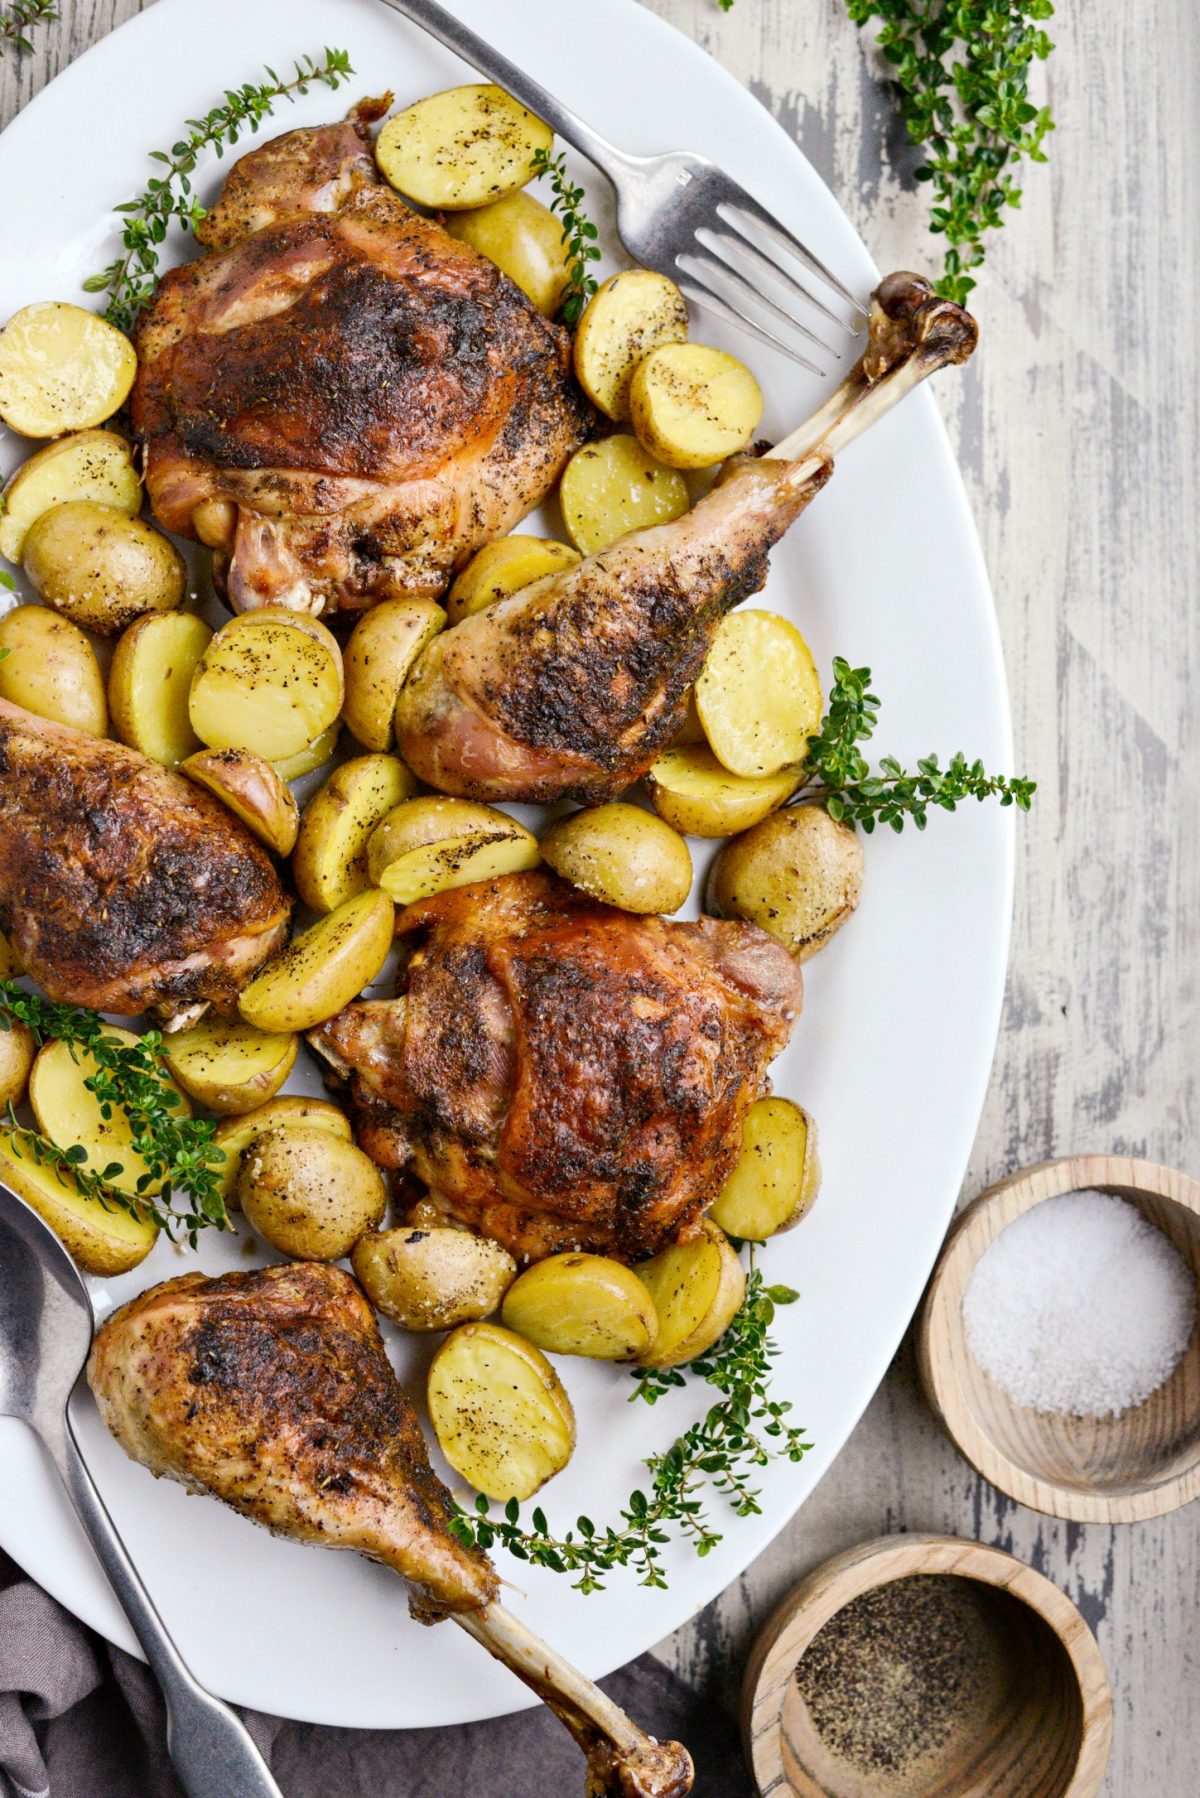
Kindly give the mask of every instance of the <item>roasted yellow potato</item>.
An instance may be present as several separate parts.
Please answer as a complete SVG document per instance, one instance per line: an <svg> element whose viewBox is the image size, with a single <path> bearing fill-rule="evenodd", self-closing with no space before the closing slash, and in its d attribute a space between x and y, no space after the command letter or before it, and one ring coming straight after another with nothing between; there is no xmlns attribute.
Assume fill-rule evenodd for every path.
<svg viewBox="0 0 1200 1798"><path fill-rule="evenodd" d="M0 1029L0 1109L19 1104L24 1097L30 1072L36 1052L36 1042L31 1032L25 1025L15 1021L8 1021Z"/></svg>
<svg viewBox="0 0 1200 1798"><path fill-rule="evenodd" d="M387 182L405 197L433 210L457 211L481 207L524 187L532 179L532 161L539 150L549 151L554 141L552 130L503 90L493 84L472 84L449 89L420 100L386 121L376 143L376 161Z"/></svg>
<svg viewBox="0 0 1200 1798"><path fill-rule="evenodd" d="M499 1243L450 1227L425 1229L408 1226L367 1234L356 1243L351 1259L354 1272L376 1309L392 1321L415 1332L445 1331L487 1317L497 1309L518 1268L514 1259Z"/></svg>
<svg viewBox="0 0 1200 1798"><path fill-rule="evenodd" d="M23 565L31 586L44 603L81 626L105 636L115 635L143 614L174 611L183 603L188 572L181 556L167 538L140 519L94 500L73 500L48 509L30 527L24 537Z"/></svg>
<svg viewBox="0 0 1200 1798"><path fill-rule="evenodd" d="M120 740L166 766L174 767L201 747L189 719L189 698L192 676L212 638L212 630L199 618L185 611L144 615L124 631L114 651L108 682L108 700L114 729Z"/></svg>
<svg viewBox="0 0 1200 1798"><path fill-rule="evenodd" d="M218 1188L227 1208L236 1208L236 1186L243 1156L253 1141L269 1131L297 1126L324 1129L345 1141L352 1141L352 1128L345 1113L328 1101L301 1095L282 1095L244 1114L231 1116L217 1126L214 1140L226 1156L218 1169Z"/></svg>
<svg viewBox="0 0 1200 1798"><path fill-rule="evenodd" d="M326 731L293 756L272 760L271 765L282 781L291 782L322 768L333 758L338 745L340 734L340 721L336 721Z"/></svg>
<svg viewBox="0 0 1200 1798"><path fill-rule="evenodd" d="M502 1323L546 1352L616 1361L643 1361L655 1342L658 1326L654 1305L645 1286L631 1269L609 1258L591 1254L570 1252L554 1255L527 1268L508 1289L501 1312Z"/></svg>
<svg viewBox="0 0 1200 1798"><path fill-rule="evenodd" d="M297 1124L258 1135L243 1155L236 1188L239 1205L253 1227L273 1247L298 1260L335 1261L348 1254L360 1237L380 1224L386 1208L386 1189L381 1171L359 1148L326 1130Z"/></svg>
<svg viewBox="0 0 1200 1798"><path fill-rule="evenodd" d="M769 775L803 761L810 736L819 731L822 709L820 681L808 646L798 630L778 614L746 608L722 619L695 688L698 714L713 753L730 772L747 778Z"/></svg>
<svg viewBox="0 0 1200 1798"><path fill-rule="evenodd" d="M580 553L566 544L529 535L515 534L492 542L477 553L457 577L448 594L447 610L450 623L454 624L542 578L579 563Z"/></svg>
<svg viewBox="0 0 1200 1798"><path fill-rule="evenodd" d="M530 832L503 811L463 799L433 796L407 800L396 807L376 826L367 845L367 862L370 879L398 904L405 905L457 887L536 867L540 858L537 841Z"/></svg>
<svg viewBox="0 0 1200 1798"><path fill-rule="evenodd" d="M540 840L541 858L559 875L597 899L627 911L646 914L674 912L684 903L692 888L692 862L685 840L660 818L636 805L618 802L571 813L547 827Z"/></svg>
<svg viewBox="0 0 1200 1798"><path fill-rule="evenodd" d="M369 609L355 625L345 648L345 696L343 714L349 730L366 749L383 752L393 746L395 710L401 687L424 648L447 624L446 612L435 601L415 597L383 601Z"/></svg>
<svg viewBox="0 0 1200 1798"><path fill-rule="evenodd" d="M41 605L22 605L0 617L0 659L0 697L36 715L100 738L105 735L108 721L104 682L93 647L80 628Z"/></svg>
<svg viewBox="0 0 1200 1798"><path fill-rule="evenodd" d="M0 554L16 564L21 561L26 531L47 511L69 501L93 500L132 518L140 509L143 489L127 440L115 432L91 429L52 442L27 459L14 473L5 486L0 514Z"/></svg>
<svg viewBox="0 0 1200 1798"><path fill-rule="evenodd" d="M14 314L0 332L0 417L11 429L26 437L49 438L99 425L112 416L124 402L132 386L138 362L130 340L97 315L73 304L50 301L31 304Z"/></svg>
<svg viewBox="0 0 1200 1798"><path fill-rule="evenodd" d="M35 1058L29 1078L29 1099L41 1133L64 1151L80 1145L87 1154L82 1165L121 1192L134 1196L138 1181L150 1171L143 1157L133 1148L134 1130L123 1110L114 1106L108 1119L103 1114L102 1102L85 1082L97 1074L99 1066L90 1051L58 1040L45 1043ZM177 1116L189 1117L191 1108L181 1090L164 1074L161 1083ZM126 1045L136 1044L138 1037L125 1029L107 1025L106 1037Z"/></svg>
<svg viewBox="0 0 1200 1798"><path fill-rule="evenodd" d="M194 733L211 749L246 748L275 763L297 756L337 722L344 696L341 652L334 636L314 619L276 609L249 612L233 618L216 633L192 676L188 712Z"/></svg>
<svg viewBox="0 0 1200 1798"><path fill-rule="evenodd" d="M526 1500L569 1462L575 1443L575 1422L572 1404L554 1368L535 1346L510 1330L485 1321L462 1325L448 1336L430 1364L427 1393L428 1408L441 1451L451 1466L476 1489L495 1501Z"/></svg>
<svg viewBox="0 0 1200 1798"><path fill-rule="evenodd" d="M646 776L648 792L656 813L675 829L686 835L708 838L726 837L750 828L775 810L796 792L804 776L799 768L785 768L770 775L748 778L730 774L706 744L676 745L661 754Z"/></svg>
<svg viewBox="0 0 1200 1798"><path fill-rule="evenodd" d="M416 781L406 766L394 756L375 754L352 759L337 768L306 806L292 860L292 873L299 896L314 911L327 913L372 884L367 863L367 844L375 828L390 811L415 791Z"/></svg>
<svg viewBox="0 0 1200 1798"><path fill-rule="evenodd" d="M299 1047L298 1036L288 1033L262 1033L237 1020L207 1017L188 1029L165 1036L162 1056L178 1084L194 1099L219 1115L250 1113L277 1094L294 1065Z"/></svg>
<svg viewBox="0 0 1200 1798"><path fill-rule="evenodd" d="M239 1011L247 1023L264 1032L305 1031L339 1012L380 973L394 935L394 909L388 896L375 888L354 896L312 926L265 966L239 996Z"/></svg>
<svg viewBox="0 0 1200 1798"><path fill-rule="evenodd" d="M584 556L600 552L630 531L669 521L687 512L690 497L682 474L657 462L633 436L621 434L581 447L569 460L561 480L559 498L568 536Z"/></svg>
<svg viewBox="0 0 1200 1798"><path fill-rule="evenodd" d="M668 1367L690 1362L715 1344L723 1336L741 1306L745 1292L745 1275L740 1260L722 1231L707 1219L702 1220L702 1234L690 1241L674 1245L636 1267L636 1273L648 1290L658 1319L658 1334L649 1353L641 1358L646 1366Z"/></svg>
<svg viewBox="0 0 1200 1798"><path fill-rule="evenodd" d="M158 1232L155 1223L115 1202L105 1205L97 1198L82 1193L71 1178L52 1167L35 1162L30 1132L7 1129L0 1131L0 1178L55 1231L79 1267L86 1272L107 1277L126 1273L143 1261L155 1244Z"/></svg>
<svg viewBox="0 0 1200 1798"><path fill-rule="evenodd" d="M815 1123L805 1110L787 1099L772 1096L755 1102L743 1121L741 1158L706 1215L726 1233L744 1240L762 1241L795 1226L808 1211L817 1195L821 1175Z"/></svg>
<svg viewBox="0 0 1200 1798"><path fill-rule="evenodd" d="M681 343L666 343L645 356L634 370L629 388L629 411L635 433L644 446L662 462L680 469L701 469L723 461L749 444L763 416L763 395L751 371L735 357L714 347Z"/></svg>
<svg viewBox="0 0 1200 1798"><path fill-rule="evenodd" d="M685 342L688 331L687 306L678 288L667 277L641 268L609 276L591 299L580 320L573 349L576 377L595 405L610 418L621 422L630 418L632 380L639 363L661 345Z"/></svg>
<svg viewBox="0 0 1200 1798"><path fill-rule="evenodd" d="M519 286L546 317L553 317L559 309L569 280L571 263L561 220L546 206L526 192L520 191L473 210L450 213L445 222L446 231L492 261Z"/></svg>
<svg viewBox="0 0 1200 1798"><path fill-rule="evenodd" d="M299 829L299 812L295 799L273 766L253 751L237 749L199 751L180 763L179 772L217 796L275 855L286 856L294 849Z"/></svg>
<svg viewBox="0 0 1200 1798"><path fill-rule="evenodd" d="M855 911L861 895L865 859L855 831L815 805L801 805L779 811L751 830L727 843L715 859L708 884L708 909L719 917L749 919L777 938L801 963L822 948Z"/></svg>

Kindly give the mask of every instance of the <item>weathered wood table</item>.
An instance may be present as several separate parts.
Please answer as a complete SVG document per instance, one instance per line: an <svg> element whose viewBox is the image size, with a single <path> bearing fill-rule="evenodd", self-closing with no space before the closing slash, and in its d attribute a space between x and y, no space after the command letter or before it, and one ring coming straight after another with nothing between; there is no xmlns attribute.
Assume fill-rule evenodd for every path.
<svg viewBox="0 0 1200 1798"><path fill-rule="evenodd" d="M963 379L934 386L965 472L995 589L1011 684L1020 768L1041 782L1034 813L1020 826L1015 927L1006 1009L991 1088L963 1198L1020 1164L1075 1150L1122 1151L1200 1168L1200 745L1197 741L1200 559L1200 176L1193 142L1200 66L1200 9L1163 0L1060 8L1046 81L1058 122L1047 167L1029 171L1024 204L998 239L975 297L985 344ZM957 1533L1011 1549L1067 1589L1095 1629L1112 1676L1118 1715L1106 1798L1191 1798L1200 1762L1200 1515L1196 1507L1133 1531L1061 1525L1011 1504L975 1477L932 1422L919 1397L906 1347L836 1465L798 1518L721 1600L658 1651L692 1681L732 1700L747 1642L773 1602L804 1570L853 1541L900 1528ZM932 265L938 248L925 232L926 195L902 172L914 166L868 40L850 25L840 0L742 0L726 15L710 0L646 0L734 71L793 134L847 208L882 267ZM62 21L37 31L35 55L0 65L0 125L89 43L141 8L142 0L62 0ZM935 1093L912 1129L937 1128Z"/></svg>

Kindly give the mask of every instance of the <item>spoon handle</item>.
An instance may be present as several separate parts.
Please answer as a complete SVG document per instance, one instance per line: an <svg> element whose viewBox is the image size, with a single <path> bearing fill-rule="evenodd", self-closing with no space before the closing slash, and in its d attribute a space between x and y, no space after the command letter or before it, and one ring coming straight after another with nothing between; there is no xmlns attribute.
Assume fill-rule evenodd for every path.
<svg viewBox="0 0 1200 1798"><path fill-rule="evenodd" d="M42 1436L107 1577L130 1622L167 1701L167 1745L177 1774L189 1798L279 1798L280 1790L244 1726L232 1709L201 1686L184 1662L131 1559L83 1459L69 1415L60 1442Z"/></svg>

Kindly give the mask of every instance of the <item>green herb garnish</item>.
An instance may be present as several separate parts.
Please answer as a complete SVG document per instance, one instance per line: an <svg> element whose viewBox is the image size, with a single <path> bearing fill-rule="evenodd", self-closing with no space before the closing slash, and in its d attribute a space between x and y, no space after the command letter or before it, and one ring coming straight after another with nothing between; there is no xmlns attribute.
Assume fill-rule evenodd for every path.
<svg viewBox="0 0 1200 1798"><path fill-rule="evenodd" d="M577 324L587 302L597 289L598 284L588 265L601 259L601 251L597 245L598 229L583 212L585 194L582 188L572 183L567 172L564 152L552 158L547 148L535 151L531 166L536 176L549 176L553 192L550 209L562 218L562 242L568 246L568 282L557 316L571 329Z"/></svg>
<svg viewBox="0 0 1200 1798"><path fill-rule="evenodd" d="M936 754L917 761L916 772L906 771L893 757L882 757L875 772L857 745L873 737L880 701L870 690L870 668L853 669L839 656L833 662L834 682L827 712L816 735L809 737L805 766L808 777L796 800L820 802L833 818L860 827L869 835L880 822L900 832L910 817L918 830L924 830L930 805L952 813L963 799L999 798L1000 804L1029 812L1037 783L1031 779L988 775L980 761L968 762L960 752L943 769Z"/></svg>
<svg viewBox="0 0 1200 1798"><path fill-rule="evenodd" d="M8 1117L15 1152L70 1174L81 1190L110 1208L117 1206L152 1219L173 1236L185 1233L194 1248L199 1231L207 1227L229 1228L229 1220L219 1187L218 1173L226 1154L214 1141L215 1122L186 1117L161 1059L162 1033L149 1030L133 1044L122 1043L98 1014L29 993L11 979L0 980L0 1030L21 1022L31 1031L38 1044L59 1040L88 1053L97 1068L84 1083L96 1095L106 1121L119 1109L131 1124L133 1150L148 1168L136 1181L136 1197L114 1189L110 1182L123 1172L123 1164L115 1160L98 1173L86 1166L87 1152L79 1144L63 1149L38 1132L22 1128L10 1106ZM178 1197L187 1202L185 1210L175 1207Z"/></svg>
<svg viewBox="0 0 1200 1798"><path fill-rule="evenodd" d="M18 55L32 52L33 46L26 33L34 24L51 22L60 18L54 0L12 0L11 4L0 8L0 59L12 47Z"/></svg>
<svg viewBox="0 0 1200 1798"><path fill-rule="evenodd" d="M560 1537L553 1534L544 1511L538 1506L523 1525L519 1503L510 1499L500 1514L492 1516L488 1500L480 1494L472 1511L459 1510L449 1526L460 1542L487 1550L498 1543L518 1560L577 1576L572 1585L585 1594L604 1589L604 1577L614 1568L633 1565L643 1586L666 1587L661 1550L675 1538L689 1541L702 1558L721 1542L703 1499L706 1486L725 1496L739 1518L760 1513L759 1492L751 1483L755 1470L782 1456L797 1463L809 1447L802 1430L787 1422L790 1403L770 1398L771 1363L779 1351L769 1333L776 1306L793 1303L798 1295L786 1286L767 1286L753 1263L753 1245L744 1301L727 1332L711 1350L684 1369L636 1370L633 1398L653 1404L668 1390L686 1385L688 1376L701 1379L723 1396L662 1454L647 1459L652 1481L649 1492L633 1491L618 1524L599 1528L584 1515Z"/></svg>
<svg viewBox="0 0 1200 1798"><path fill-rule="evenodd" d="M324 63L319 64L307 55L295 64L295 76L283 80L268 66L269 82L226 91L224 102L211 110L204 118L187 120L188 134L167 151L151 151L151 158L163 166L163 174L150 179L141 195L115 208L125 219L122 235L124 254L82 284L87 292L108 294L104 317L118 328L129 332L139 312L152 297L158 282L159 249L173 219L185 232L196 227L207 211L194 196L191 179L201 153L211 148L220 159L226 146L236 145L244 131L256 133L263 119L272 114L278 100L306 93L310 83L321 82L336 90L353 72L347 51L326 47Z"/></svg>

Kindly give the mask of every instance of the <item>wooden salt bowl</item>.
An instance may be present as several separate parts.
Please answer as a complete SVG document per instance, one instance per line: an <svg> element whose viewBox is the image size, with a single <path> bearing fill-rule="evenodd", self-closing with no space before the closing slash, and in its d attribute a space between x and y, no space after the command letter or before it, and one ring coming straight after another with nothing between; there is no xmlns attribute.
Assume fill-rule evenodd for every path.
<svg viewBox="0 0 1200 1798"><path fill-rule="evenodd" d="M1194 1329L1184 1356L1168 1381L1141 1404L1110 1418L1077 1418L1018 1405L981 1369L968 1348L962 1313L963 1295L977 1261L997 1235L1019 1215L1049 1198L1081 1189L1095 1189L1127 1199L1172 1241L1200 1283L1200 1181L1155 1164L1117 1157L1079 1156L1039 1164L998 1183L967 1209L953 1227L926 1294L917 1338L918 1364L928 1400L957 1447L986 1479L1011 1497L1041 1512L1078 1522L1136 1522L1168 1513L1200 1495L1200 1329Z"/></svg>
<svg viewBox="0 0 1200 1798"><path fill-rule="evenodd" d="M1094 1798L1104 1777L1112 1738L1112 1702L1105 1668L1094 1637L1071 1601L1039 1573L999 1550L954 1538L912 1535L881 1538L837 1556L804 1579L779 1606L756 1643L744 1678L741 1716L746 1754L763 1798L1007 1798ZM950 1576L968 1583L989 1670L962 1726L940 1742L934 1759L907 1768L861 1771L834 1754L818 1734L793 1672L823 1626L850 1601L875 1588L918 1575Z"/></svg>

